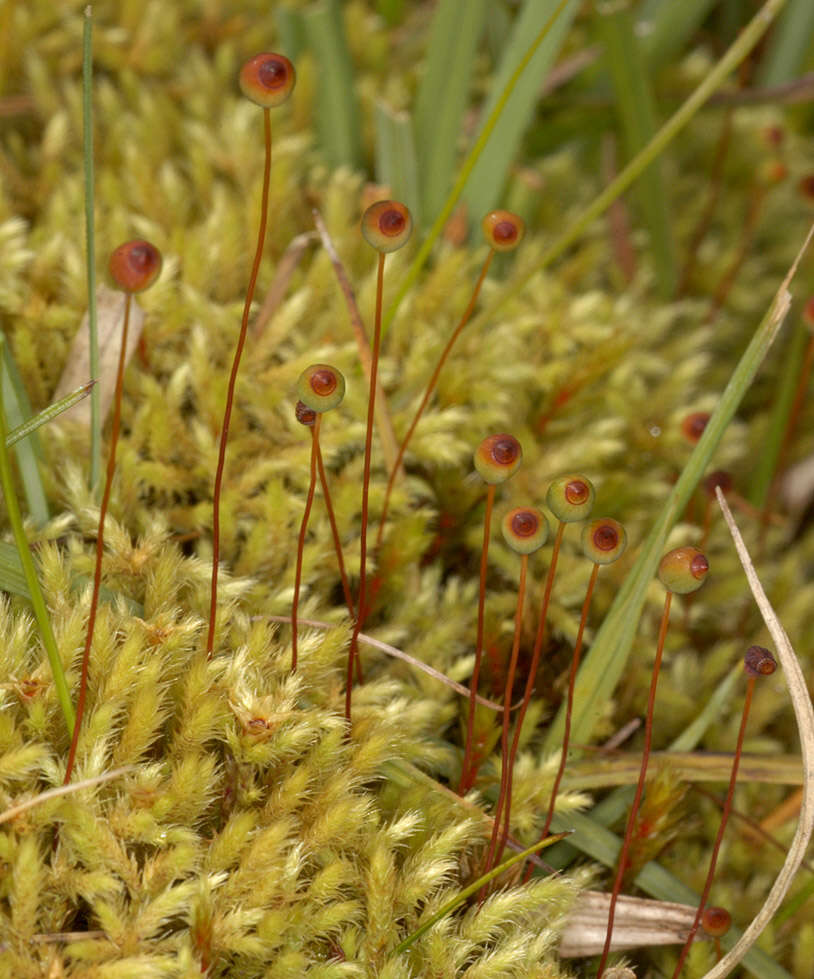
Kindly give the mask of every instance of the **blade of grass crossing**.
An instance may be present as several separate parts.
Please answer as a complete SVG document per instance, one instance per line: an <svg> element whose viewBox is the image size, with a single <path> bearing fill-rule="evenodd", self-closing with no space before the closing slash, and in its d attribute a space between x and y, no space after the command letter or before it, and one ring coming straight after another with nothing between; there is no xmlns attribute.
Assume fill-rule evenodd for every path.
<svg viewBox="0 0 814 979"><path fill-rule="evenodd" d="M340 5L336 0L325 0L303 11L303 22L306 40L317 65L318 96L316 102L316 123L321 145L326 158L332 167L345 165L355 169L360 167L362 162L360 120L351 61Z"/></svg>
<svg viewBox="0 0 814 979"><path fill-rule="evenodd" d="M14 486L9 453L6 447L7 429L3 385L0 385L0 477L8 518L14 535L16 547L26 582L34 613L51 668L56 692L70 736L73 730L75 717L58 649L26 536ZM5 341L0 337L0 346L5 349Z"/></svg>
<svg viewBox="0 0 814 979"><path fill-rule="evenodd" d="M596 21L615 95L615 102L623 133L628 159L635 157L651 140L657 129L655 103L640 46L634 31L634 21L628 6L614 4L597 7ZM640 174L636 187L636 194L649 234L649 242L660 292L665 299L675 292L678 277L676 252L670 219L667 193L661 169L661 160L655 160Z"/></svg>
<svg viewBox="0 0 814 979"><path fill-rule="evenodd" d="M92 8L90 4L86 7L83 34L83 158L88 311L90 376L95 381L99 376L99 350L97 321L94 192L92 83ZM91 394L91 465L89 484L92 489L98 485L101 472L101 433L102 429L100 391L94 384Z"/></svg>
<svg viewBox="0 0 814 979"><path fill-rule="evenodd" d="M415 103L415 135L419 153L419 165L422 211L423 215L434 215L440 212L453 181L459 152L462 122L467 106L472 77L488 4L485 0L441 0L434 15L424 72Z"/></svg>
<svg viewBox="0 0 814 979"><path fill-rule="evenodd" d="M421 207L419 197L419 179L412 125L408 113L395 111L379 100L375 108L376 154L376 176L379 183L389 186L393 197L407 205L415 222L420 223Z"/></svg>
<svg viewBox="0 0 814 979"><path fill-rule="evenodd" d="M45 524L49 518L49 513L45 493L38 466L39 447L35 435L15 445L16 457L30 516L38 526ZM2 376L2 392L6 415L6 424L15 427L22 425L31 415L30 404L18 370L5 339L2 337L2 352L0 356Z"/></svg>
<svg viewBox="0 0 814 979"><path fill-rule="evenodd" d="M10 447L31 434L40 427L58 416L88 396L96 382L89 382L48 407L22 424L17 426L8 433L5 444Z"/></svg>

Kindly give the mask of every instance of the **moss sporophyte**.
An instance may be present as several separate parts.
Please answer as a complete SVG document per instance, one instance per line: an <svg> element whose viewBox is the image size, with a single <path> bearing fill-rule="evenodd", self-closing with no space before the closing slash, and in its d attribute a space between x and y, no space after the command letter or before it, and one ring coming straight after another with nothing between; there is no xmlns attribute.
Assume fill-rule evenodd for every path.
<svg viewBox="0 0 814 979"><path fill-rule="evenodd" d="M588 977L654 973L694 979L716 971L771 891L796 804L807 815L794 720L716 503L724 490L762 559L768 589L809 670L812 521L785 493L787 472L814 454L808 308L792 341L757 372L783 317L771 298L790 263L811 151L803 122L773 106L772 43L756 48L778 0L738 33L718 63L699 63L717 18L675 25L651 5L652 30L624 7L532 0L522 5L337 3L272 4L281 55L268 47L269 6L102 9L86 13L85 101L96 149L79 151L82 116L72 13L37 1L1 12L0 72L17 101L0 100L0 473L8 538L0 549L0 976L379 977ZM757 979L810 979L814 939L803 878L744 965ZM76 238L83 185L91 187L89 257L98 246L117 294L99 289L96 335L71 347L86 304L85 253ZM694 119L713 90L745 56L761 88ZM629 92L633 84L688 95L663 131ZM620 102L621 166L614 125L596 142L596 109L612 91ZM70 417L91 370L100 396L86 417ZM379 185L362 182L374 144ZM93 433L103 431L101 462L94 479Z"/></svg>

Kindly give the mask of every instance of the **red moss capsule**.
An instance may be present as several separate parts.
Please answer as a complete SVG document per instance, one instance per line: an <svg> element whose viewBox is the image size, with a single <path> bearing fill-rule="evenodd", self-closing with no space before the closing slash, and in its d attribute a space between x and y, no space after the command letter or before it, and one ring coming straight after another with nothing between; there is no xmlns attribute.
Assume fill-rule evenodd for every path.
<svg viewBox="0 0 814 979"><path fill-rule="evenodd" d="M775 672L777 665L775 658L769 650L762 646L752 645L747 651L744 657L744 665L747 673L752 676L758 677L771 675Z"/></svg>
<svg viewBox="0 0 814 979"><path fill-rule="evenodd" d="M327 364L314 364L306 368L299 377L297 384L297 393L301 402L308 408L315 412L322 413L338 406L344 397L345 389L345 380L343 374L336 368Z"/></svg>
<svg viewBox="0 0 814 979"><path fill-rule="evenodd" d="M110 274L116 285L125 292L134 293L147 289L156 279L160 273L162 265L162 257L158 249L148 241L136 239L125 243L117 247L112 253L109 260L109 268Z"/></svg>
<svg viewBox="0 0 814 979"><path fill-rule="evenodd" d="M295 416L298 422L304 426L311 427L315 424L317 412L307 406L299 399L295 406Z"/></svg>
<svg viewBox="0 0 814 979"><path fill-rule="evenodd" d="M719 938L726 934L730 928L732 923L731 914L724 908L716 906L709 906L704 909L701 920L701 924L704 931L712 937Z"/></svg>
<svg viewBox="0 0 814 979"><path fill-rule="evenodd" d="M547 505L558 520L567 523L587 519L590 515L595 498L595 489L588 478L580 474L568 474L555 480L549 487L546 498Z"/></svg>
<svg viewBox="0 0 814 979"><path fill-rule="evenodd" d="M590 522L584 528L582 534L582 547L585 554L590 560L597 564L604 565L609 564L617 560L625 550L627 542L627 537L623 526L615 520L608 518L601 518Z"/></svg>
<svg viewBox="0 0 814 979"><path fill-rule="evenodd" d="M538 510L534 508L515 508L507 513L503 519L501 529L506 544L517 553L527 555L532 553L544 545L548 537L549 527L545 516Z"/></svg>
<svg viewBox="0 0 814 979"><path fill-rule="evenodd" d="M696 444L701 437L711 416L709 412L695 412L686 416L681 423L681 432L685 439L692 444Z"/></svg>
<svg viewBox="0 0 814 979"><path fill-rule="evenodd" d="M520 444L514 436L504 433L488 436L479 445L474 455L474 464L477 471L486 483L493 484L502 483L511 477L517 470L522 460L522 450Z"/></svg>
<svg viewBox="0 0 814 979"><path fill-rule="evenodd" d="M244 64L240 71L239 82L243 94L252 101L264 108L274 107L284 102L290 95L295 85L296 75L294 67L289 59L280 54L267 52L256 55Z"/></svg>
<svg viewBox="0 0 814 979"><path fill-rule="evenodd" d="M685 546L674 549L663 556L660 562L658 570L658 577L666 589L676 594L686 594L696 591L703 583L710 568L706 557L699 549L692 546Z"/></svg>
<svg viewBox="0 0 814 979"><path fill-rule="evenodd" d="M703 483L705 492L710 496L714 498L716 489L720 488L724 496L731 491L733 487L733 480L731 474L723 470L716 470L706 476Z"/></svg>
<svg viewBox="0 0 814 979"><path fill-rule="evenodd" d="M366 240L373 248L382 253L389 253L402 247L409 239L412 229L412 219L408 208L398 201L384 200L372 204L363 214L361 224L362 233Z"/></svg>
<svg viewBox="0 0 814 979"><path fill-rule="evenodd" d="M496 251L503 252L513 250L520 242L524 236L525 230L525 225L522 219L517 215L505 210L496 210L489 213L483 218L481 227L487 243Z"/></svg>

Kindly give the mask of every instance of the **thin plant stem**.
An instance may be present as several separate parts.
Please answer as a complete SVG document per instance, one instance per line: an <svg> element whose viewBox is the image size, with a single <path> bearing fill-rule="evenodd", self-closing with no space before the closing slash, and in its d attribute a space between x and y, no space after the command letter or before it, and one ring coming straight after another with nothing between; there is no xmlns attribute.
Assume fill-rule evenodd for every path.
<svg viewBox="0 0 814 979"><path fill-rule="evenodd" d="M14 486L10 458L6 442L7 426L3 396L3 385L0 377L0 478L6 510L25 578L33 610L49 662L57 695L66 724L69 736L75 728L75 716L62 664L44 597L39 582L24 527L18 500ZM0 357L3 357L4 339L0 334Z"/></svg>
<svg viewBox="0 0 814 979"><path fill-rule="evenodd" d="M366 615L367 581L367 542L369 490L376 388L381 335L383 286L385 252L380 252L378 256L376 298L373 341L372 348L362 489L360 544L360 577L356 619L349 652L346 686L345 711L346 720L350 725L351 715L352 688L354 664L358 654L358 638Z"/></svg>
<svg viewBox="0 0 814 979"><path fill-rule="evenodd" d="M93 122L92 93L92 38L93 20L92 7L89 3L84 10L83 41L83 153L87 291L88 296L89 362L90 375L93 380L99 379L99 352L97 318L95 248L94 193ZM98 487L101 473L101 392L95 384L91 390L91 465L89 486L93 491Z"/></svg>
<svg viewBox="0 0 814 979"><path fill-rule="evenodd" d="M392 490L409 443L434 391L443 368L455 343L471 317L484 281L495 254L495 249L490 249L477 280L471 296L458 324L450 336L438 360L430 378L419 406L399 447L397 458L391 470L385 492L376 543L377 549L381 544Z"/></svg>
<svg viewBox="0 0 814 979"><path fill-rule="evenodd" d="M714 877L718 856L724 833L732 807L745 734L746 727L753 697L756 676L748 675L747 686L743 709L727 795L724 803L721 819L711 855L707 876L695 917L673 973L672 979L678 979L700 924L710 893Z"/></svg>
<svg viewBox="0 0 814 979"><path fill-rule="evenodd" d="M601 979L610 953L613 931L616 906L627 864L636 819L643 794L652 740L653 716L658 679L669 619L672 596L672 592L667 590L658 638L656 655L653 667L645 722L644 743L640 772L633 802L629 813L610 900L606 938L596 978Z"/></svg>
<svg viewBox="0 0 814 979"><path fill-rule="evenodd" d="M269 108L264 108L264 129L265 157L261 203L261 212L257 243L243 311L241 326L230 375L220 439L218 459L213 492L213 524L212 569L209 620L206 645L207 658L211 658L213 653L217 606L217 592L220 550L220 504L227 442L239 365L248 330L249 316L262 257L266 232L271 160L271 125Z"/></svg>
<svg viewBox="0 0 814 979"><path fill-rule="evenodd" d="M90 655L94 632L100 592L104 546L104 526L110 499L115 471L116 451L120 428L124 369L126 361L127 342L132 301L132 293L126 293L122 333L113 404L112 427L104 487L100 508L96 547L95 567L85 642L82 659L79 690L77 702L76 716L63 784L69 784L74 764L86 702Z"/></svg>
<svg viewBox="0 0 814 979"><path fill-rule="evenodd" d="M321 413L317 413L311 430L312 440L310 458L310 467L309 486L302 520L298 538L294 591L291 619L292 629L292 672L296 672L298 659L298 626L297 619L302 572L304 545L308 522L313 503L315 491L317 474L317 460L319 441L319 432L321 420Z"/></svg>
<svg viewBox="0 0 814 979"><path fill-rule="evenodd" d="M573 711L574 690L576 677L580 662L584 632L600 565L594 562L584 601L569 674L569 681L563 741L559 766L552 789L548 810L541 837L545 838L548 834L554 814L557 795L566 765L570 737L571 719Z"/></svg>
<svg viewBox="0 0 814 979"><path fill-rule="evenodd" d="M488 553L491 530L491 521L496 490L496 484L488 484L481 555L475 657L470 686L470 694L468 706L465 747L458 793L462 795L468 791L474 781L478 767L473 761L474 724L476 700L483 654L486 580L488 567Z"/></svg>
<svg viewBox="0 0 814 979"><path fill-rule="evenodd" d="M522 726L529 706L535 683L543 645L547 616L560 549L566 524L560 520L554 541L551 560L547 575L533 651L522 702L517 717L509 758L509 780L511 785L514 766L518 750ZM502 853L509 835L511 806L511 796L510 792L505 802L503 830L498 853Z"/></svg>
<svg viewBox="0 0 814 979"><path fill-rule="evenodd" d="M501 781L484 873L488 873L499 860L503 852L497 850L501 814L505 801L511 795L511 775L508 765L511 705L522 627L522 617L525 594L528 562L528 554L522 554L521 562L513 640L504 693L504 704L502 722L501 751Z"/></svg>

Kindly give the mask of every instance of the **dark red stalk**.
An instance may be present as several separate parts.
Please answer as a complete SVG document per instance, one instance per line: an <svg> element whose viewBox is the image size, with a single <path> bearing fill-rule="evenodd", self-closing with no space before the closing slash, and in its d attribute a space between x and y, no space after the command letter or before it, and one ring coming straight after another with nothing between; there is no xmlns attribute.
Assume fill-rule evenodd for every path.
<svg viewBox="0 0 814 979"><path fill-rule="evenodd" d="M101 502L96 547L96 556L92 594L82 661L79 691L76 710L76 715L64 780L64 785L70 782L78 745L78 740L85 709L90 655L95 626L101 583L102 563L104 547L104 525L109 503L115 469L116 450L120 429L123 382L132 296L132 293L126 293L123 326L114 397L111 436L105 483Z"/></svg>
<svg viewBox="0 0 814 979"><path fill-rule="evenodd" d="M653 666L647 709L641 767L635 795L628 818L610 901L606 938L596 978L601 979L609 956L611 946L616 906L626 868L636 819L643 794L652 740L653 716L658 679L668 624L673 592L667 590L659 633L655 662Z"/></svg>
<svg viewBox="0 0 814 979"><path fill-rule="evenodd" d="M308 523L315 493L317 466L317 457L319 449L319 432L321 421L321 414L317 413L311 430L312 440L310 459L310 469L309 486L302 520L298 538L294 591L291 620L292 624L292 672L296 672L298 661L298 636L297 621L302 572L304 546Z"/></svg>
<svg viewBox="0 0 814 979"><path fill-rule="evenodd" d="M491 522L496 488L496 484L488 484L484 521L483 540L481 556L475 659L470 685L470 693L468 707L465 749L458 791L459 795L464 795L471 787L477 773L477 765L473 766L473 747L476 700L483 653L486 579L488 567L488 553L491 528Z"/></svg>
<svg viewBox="0 0 814 979"><path fill-rule="evenodd" d="M367 552L368 509L375 399L381 336L382 305L385 252L380 251L378 258L376 301L373 342L372 347L364 462L362 492L360 544L360 577L356 619L349 652L346 683L345 714L346 719L350 724L354 664L358 656L358 639L366 612L367 570L366 566Z"/></svg>
<svg viewBox="0 0 814 979"><path fill-rule="evenodd" d="M261 203L261 212L257 243L243 311L241 327L230 374L223 420L220 436L219 452L213 491L213 519L212 570L209 621L206 644L207 657L211 658L213 653L217 606L217 593L220 547L220 503L229 428L239 365L247 334L250 311L262 257L266 232L271 160L271 125L269 108L264 108L264 127L265 157Z"/></svg>

